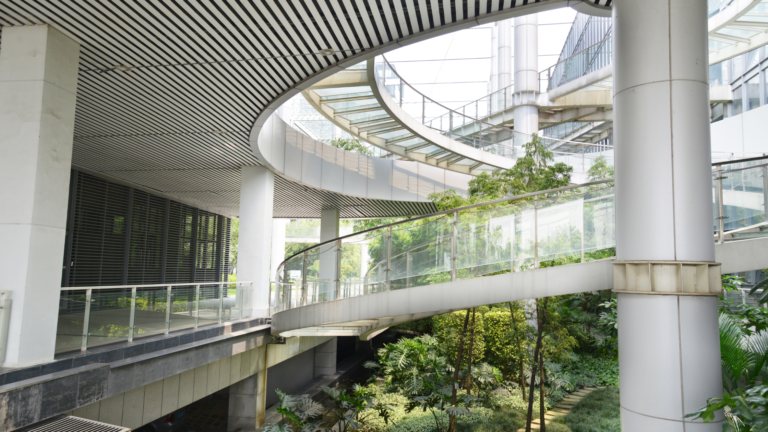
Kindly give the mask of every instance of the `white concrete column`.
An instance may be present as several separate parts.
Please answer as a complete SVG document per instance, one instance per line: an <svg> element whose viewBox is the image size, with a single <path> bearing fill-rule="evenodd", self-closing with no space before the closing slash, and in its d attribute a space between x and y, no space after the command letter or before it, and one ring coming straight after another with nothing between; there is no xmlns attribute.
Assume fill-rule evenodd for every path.
<svg viewBox="0 0 768 432"><path fill-rule="evenodd" d="M275 280L278 266L284 261L285 257L286 235L286 230L289 219L277 218L272 220L272 250L271 257L270 276L271 280Z"/></svg>
<svg viewBox="0 0 768 432"><path fill-rule="evenodd" d="M336 373L337 345L337 339L335 336L333 339L314 348L315 353L314 366L314 376L318 377L322 375L332 375Z"/></svg>
<svg viewBox="0 0 768 432"><path fill-rule="evenodd" d="M335 284L330 284L326 282L336 280L336 258L335 245L328 245L320 247L321 255L320 254L319 277L324 285L320 288L320 292L329 292L335 289ZM339 209L328 209L321 212L320 243L340 237L339 236Z"/></svg>
<svg viewBox="0 0 768 432"><path fill-rule="evenodd" d="M267 316L268 312L271 274L270 273L271 243L274 190L274 173L265 167L241 167L241 187L239 221L238 280L254 282L250 300L253 311L253 316Z"/></svg>
<svg viewBox="0 0 768 432"><path fill-rule="evenodd" d="M539 92L538 49L538 18L535 13L514 19L514 90L515 94L528 93L535 94ZM519 105L514 110L514 130L527 135L515 137L515 145L519 147L531 139L527 136L539 132L539 111L537 105ZM520 99L535 101L535 96Z"/></svg>
<svg viewBox="0 0 768 432"><path fill-rule="evenodd" d="M707 32L707 3L700 0L616 0L613 4L614 58L614 96L616 152L616 227L618 259L622 261L714 261L712 198L710 172L710 146ZM622 431L720 431L722 423L683 423L683 416L704 406L708 398L722 396L716 296L627 294L618 295Z"/></svg>
<svg viewBox="0 0 768 432"><path fill-rule="evenodd" d="M267 368L265 370L236 383L229 387L228 423L227 428L228 432L255 430L265 424L267 376Z"/></svg>
<svg viewBox="0 0 768 432"><path fill-rule="evenodd" d="M52 360L54 355L60 293L72 152L79 58L79 44L49 25L3 27L0 51L0 235L2 246L0 250L0 290L10 291L12 305L6 358L3 367L18 367Z"/></svg>

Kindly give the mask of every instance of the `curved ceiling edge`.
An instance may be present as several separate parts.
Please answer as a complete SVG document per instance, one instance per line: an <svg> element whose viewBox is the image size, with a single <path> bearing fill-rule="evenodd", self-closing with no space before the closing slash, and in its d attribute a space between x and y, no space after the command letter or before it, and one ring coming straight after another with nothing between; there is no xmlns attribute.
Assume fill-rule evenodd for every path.
<svg viewBox="0 0 768 432"><path fill-rule="evenodd" d="M258 148L258 138L262 127L276 110L291 98L312 85L342 70L361 62L395 49L416 43L452 32L497 21L570 6L574 4L574 0L538 0L536 3L512 7L506 9L477 16L467 19L444 25L388 42L348 58L301 81L270 102L258 115L254 121L249 137L251 148L258 159L266 165L270 164L262 158ZM611 0L597 0L601 3Z"/></svg>
<svg viewBox="0 0 768 432"><path fill-rule="evenodd" d="M296 130L284 121L277 112L266 119L260 130L254 151L270 170L297 183L313 188L361 198L413 202L429 202L428 194L453 189L465 196L472 176L416 162L369 157L340 149L313 139Z"/></svg>

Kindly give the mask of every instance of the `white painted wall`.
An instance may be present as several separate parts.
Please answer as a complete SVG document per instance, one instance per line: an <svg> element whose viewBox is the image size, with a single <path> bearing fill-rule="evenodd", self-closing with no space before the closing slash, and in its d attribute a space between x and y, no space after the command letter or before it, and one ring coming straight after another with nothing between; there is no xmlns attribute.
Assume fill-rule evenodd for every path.
<svg viewBox="0 0 768 432"><path fill-rule="evenodd" d="M331 191L361 198L419 202L427 202L429 194L455 188L460 194L465 195L472 176L416 162L392 160L366 156L336 148L306 136L289 125L278 114L273 114L264 123L258 135L258 144L252 148L257 156L273 171L301 184L318 189Z"/></svg>
<svg viewBox="0 0 768 432"><path fill-rule="evenodd" d="M759 155L768 154L768 134L765 129L768 124L768 105L748 111L736 116L727 118L711 124L711 132L713 161L718 160L761 156Z"/></svg>

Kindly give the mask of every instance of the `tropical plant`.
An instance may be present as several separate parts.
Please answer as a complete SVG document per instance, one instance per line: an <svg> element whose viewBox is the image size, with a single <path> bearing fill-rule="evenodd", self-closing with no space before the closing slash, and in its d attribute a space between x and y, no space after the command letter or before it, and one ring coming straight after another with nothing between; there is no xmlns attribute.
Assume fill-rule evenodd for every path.
<svg viewBox="0 0 768 432"><path fill-rule="evenodd" d="M338 138L330 141L330 145L337 148L356 153L368 156L374 156L374 152L368 147L361 143L359 139L353 138Z"/></svg>
<svg viewBox="0 0 768 432"><path fill-rule="evenodd" d="M723 398L712 398L707 401L707 405L696 412L685 415L695 419L700 418L706 422L714 421L716 411L724 408L727 422L736 430L747 432L768 431L768 419L766 397L768 393L768 367L768 331L764 330L750 335L744 327L742 321L735 319L727 313L721 312L719 322L724 394Z"/></svg>
<svg viewBox="0 0 768 432"><path fill-rule="evenodd" d="M364 366L375 371L384 378L386 384L396 391L408 396L416 396L426 394L425 382L434 381L441 382L446 380L449 375L449 366L447 360L440 351L438 339L430 335L426 335L412 339L403 338L394 344L387 344L377 352L377 362L366 362Z"/></svg>
<svg viewBox="0 0 768 432"><path fill-rule="evenodd" d="M311 399L308 395L294 396L288 395L277 389L276 390L278 397L278 405L276 411L281 414L281 422L279 423L266 425L265 432L293 432L292 424L296 426L300 432L315 432L323 430L320 425L320 417L322 416L323 406Z"/></svg>
<svg viewBox="0 0 768 432"><path fill-rule="evenodd" d="M343 389L337 387L333 388L324 386L323 391L329 398L333 405L330 415L334 420L334 426L333 430L339 432L345 432L363 429L374 415L382 418L386 425L390 423L392 410L387 404L381 403L376 401L374 392L369 389L355 384L351 393Z"/></svg>

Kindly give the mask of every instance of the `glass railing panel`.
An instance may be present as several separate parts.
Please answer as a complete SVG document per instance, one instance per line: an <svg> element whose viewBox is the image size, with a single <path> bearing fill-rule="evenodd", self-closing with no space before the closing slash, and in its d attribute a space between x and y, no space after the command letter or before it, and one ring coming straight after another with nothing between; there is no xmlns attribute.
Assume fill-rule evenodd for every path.
<svg viewBox="0 0 768 432"><path fill-rule="evenodd" d="M178 286L171 286L171 296L170 325L169 330L174 331L189 328L194 328L196 319L196 308L195 304L196 298L196 289L194 284Z"/></svg>
<svg viewBox="0 0 768 432"><path fill-rule="evenodd" d="M453 215L439 217L435 219L418 221L402 226L393 227L391 290L432 284L450 280L451 264L451 242L453 231Z"/></svg>
<svg viewBox="0 0 768 432"><path fill-rule="evenodd" d="M225 283L227 298L231 299L232 305L229 311L229 320L235 320L250 317L252 312L249 305L253 304L251 296L252 292L252 284L246 284L242 286L235 283Z"/></svg>
<svg viewBox="0 0 768 432"><path fill-rule="evenodd" d="M518 204L514 215L514 237L513 235L514 246L512 250L513 254L511 260L514 266L514 272L527 270L535 268L536 260L536 234L534 202L530 201L524 203Z"/></svg>
<svg viewBox="0 0 768 432"><path fill-rule="evenodd" d="M615 207L614 186L593 187L583 195L584 214L583 218L584 224L584 250L585 262L614 257L616 253L615 214Z"/></svg>
<svg viewBox="0 0 768 432"><path fill-rule="evenodd" d="M197 319L198 327L201 326L213 324L218 324L219 320L220 295L222 287L218 285L201 285L200 287L198 316Z"/></svg>
<svg viewBox="0 0 768 432"><path fill-rule="evenodd" d="M471 211L460 214L457 242L457 279L466 279L511 270L512 248L514 244L515 224L515 213L525 208L525 205L509 205L504 207L485 210Z"/></svg>
<svg viewBox="0 0 768 432"><path fill-rule="evenodd" d="M766 222L766 191L764 186L765 182L765 167L758 166L756 167L742 167L722 171L723 205L726 231L742 228Z"/></svg>
<svg viewBox="0 0 768 432"><path fill-rule="evenodd" d="M86 304L86 290L62 290L60 297L55 352L58 353L80 349L82 345L83 337L83 333Z"/></svg>
<svg viewBox="0 0 768 432"><path fill-rule="evenodd" d="M579 194L566 194L555 198L545 199L539 199L539 207L537 211L538 251L539 267L550 267L581 262L582 241L584 226L584 198Z"/></svg>
<svg viewBox="0 0 768 432"><path fill-rule="evenodd" d="M124 288L97 290L93 289L89 322L87 347L91 347L118 342L127 341L129 336L130 313L131 309L131 287Z"/></svg>
<svg viewBox="0 0 768 432"><path fill-rule="evenodd" d="M147 287L145 288L137 288L136 299L135 324L134 338L138 338L158 334L164 333L166 328L167 297L167 287Z"/></svg>
<svg viewBox="0 0 768 432"><path fill-rule="evenodd" d="M358 296L364 294L364 279L369 267L370 260L369 245L369 239L363 234L345 238L342 240L341 251L342 260L341 265L341 281L340 294L341 298L346 298Z"/></svg>

